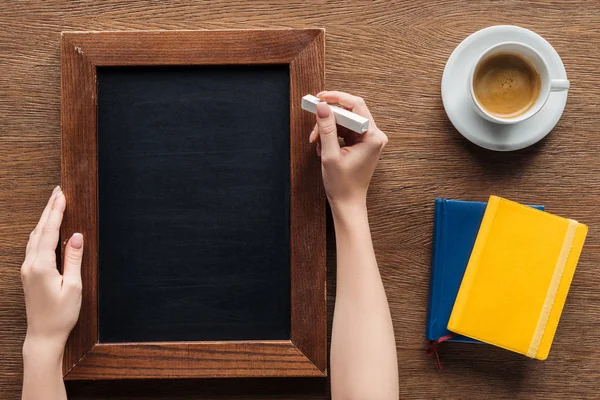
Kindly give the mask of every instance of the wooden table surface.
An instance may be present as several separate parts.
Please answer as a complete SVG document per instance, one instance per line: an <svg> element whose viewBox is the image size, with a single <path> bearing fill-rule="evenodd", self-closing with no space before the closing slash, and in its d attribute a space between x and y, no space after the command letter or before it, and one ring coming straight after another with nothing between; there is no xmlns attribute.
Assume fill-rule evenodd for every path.
<svg viewBox="0 0 600 400"><path fill-rule="evenodd" d="M303 27L326 27L326 86L364 96L381 128L391 139L373 179L369 197L370 215L376 252L392 311L398 349L401 398L423 399L428 398L592 399L598 397L600 370L597 365L600 354L600 239L597 228L600 224L600 144L599 79L600 8L596 1L563 0L537 1L487 0L468 2L453 0L288 2L284 0L258 2L136 1L5 1L0 8L0 399L17 399L20 394L22 374L21 346L27 326L19 270L29 232L34 226L49 193L60 180L60 82L59 33L64 30L219 29ZM443 346L441 355L444 371L439 373L433 360L426 357L424 335L428 291L434 197L485 200L492 193L530 204L544 204L547 210L589 224L590 230L548 361L538 362L489 346L459 344ZM496 24L515 24L534 30L548 40L561 56L572 84L564 116L546 139L527 150L504 154L483 150L464 140L448 121L441 104L440 81L445 62L456 45L476 30ZM326 379L275 380L237 380L69 383L70 399L126 399L322 399L330 397ZM330 224L328 237L329 259L330 317L334 291L335 258Z"/></svg>

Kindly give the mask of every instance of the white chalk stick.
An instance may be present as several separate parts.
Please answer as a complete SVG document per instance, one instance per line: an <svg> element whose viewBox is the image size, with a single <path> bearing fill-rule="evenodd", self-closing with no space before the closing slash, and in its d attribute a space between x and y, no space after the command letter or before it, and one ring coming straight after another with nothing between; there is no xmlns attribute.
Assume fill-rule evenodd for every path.
<svg viewBox="0 0 600 400"><path fill-rule="evenodd" d="M337 106L330 106L335 117L336 123L344 127L361 134L368 130L369 120L366 118ZM305 110L315 114L317 106L320 100L316 97L309 94L303 97L301 107Z"/></svg>

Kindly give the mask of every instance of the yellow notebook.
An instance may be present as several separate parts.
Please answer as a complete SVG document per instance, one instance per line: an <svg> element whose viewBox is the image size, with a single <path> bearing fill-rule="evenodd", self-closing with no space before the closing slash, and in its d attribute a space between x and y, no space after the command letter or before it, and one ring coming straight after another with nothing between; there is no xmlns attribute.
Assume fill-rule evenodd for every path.
<svg viewBox="0 0 600 400"><path fill-rule="evenodd" d="M586 225L491 195L448 324L448 330L494 345L542 360L547 358L587 232Z"/></svg>

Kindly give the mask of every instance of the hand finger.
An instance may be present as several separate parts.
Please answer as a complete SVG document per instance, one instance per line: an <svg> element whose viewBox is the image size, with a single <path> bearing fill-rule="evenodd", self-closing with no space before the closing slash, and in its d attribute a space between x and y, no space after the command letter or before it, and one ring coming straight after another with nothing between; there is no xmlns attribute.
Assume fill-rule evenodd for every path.
<svg viewBox="0 0 600 400"><path fill-rule="evenodd" d="M362 142L363 142L376 151L381 152L388 142L387 136L382 131L377 128L373 128L369 127L368 131L363 134Z"/></svg>
<svg viewBox="0 0 600 400"><path fill-rule="evenodd" d="M337 132L339 137L343 139L345 147L346 146L351 146L363 140L362 139L363 134L359 134L344 127L339 126L337 127L338 131Z"/></svg>
<svg viewBox="0 0 600 400"><path fill-rule="evenodd" d="M318 135L318 126L316 123L315 125L309 136L309 143L312 143L317 139Z"/></svg>
<svg viewBox="0 0 600 400"><path fill-rule="evenodd" d="M348 110L364 116L371 120L370 128L376 128L373 118L363 99L344 92L334 91L322 91L316 96L329 103L335 103ZM338 127L338 135L344 139L345 146L351 146L357 143L364 142L368 137L367 135L359 134L342 127Z"/></svg>
<svg viewBox="0 0 600 400"><path fill-rule="evenodd" d="M60 186L56 186L53 191L43 212L37 225L36 224L36 229L41 229L44 225L50 213L51 208L57 193L61 190Z"/></svg>
<svg viewBox="0 0 600 400"><path fill-rule="evenodd" d="M47 220L44 226L43 225L41 236L39 240L38 251L38 258L42 252L46 252L47 255L51 254L54 255L59 239L59 232L66 204L66 200L63 193L59 190L54 201Z"/></svg>
<svg viewBox="0 0 600 400"><path fill-rule="evenodd" d="M340 147L338 139L335 118L329 106L323 102L319 102L317 106L317 122L321 146L321 157L324 159L334 159L340 156Z"/></svg>
<svg viewBox="0 0 600 400"><path fill-rule="evenodd" d="M345 107L348 107L351 111L369 118L370 122L368 131L361 135L357 135L354 142L364 142L374 149L380 151L384 148L388 141L387 136L380 130L376 126L372 116L366 104L362 98L348 94L348 93L336 91L329 91L321 93L320 99L329 103L336 102ZM350 142L345 137L346 143Z"/></svg>
<svg viewBox="0 0 600 400"><path fill-rule="evenodd" d="M37 249L37 245L41 234L42 228L45 224L47 220L54 201L56 193L60 190L60 186L54 187L54 189L47 203L35 228L31 233L26 249L26 256Z"/></svg>
<svg viewBox="0 0 600 400"><path fill-rule="evenodd" d="M365 102L362 98L343 92L335 91L327 91L320 93L319 99L322 101L329 103L337 103L355 113L365 117L369 119L373 125L375 123L372 116Z"/></svg>
<svg viewBox="0 0 600 400"><path fill-rule="evenodd" d="M63 276L63 287L73 287L77 288L81 286L81 266L83 254L83 235L80 233L75 233L69 240L65 248Z"/></svg>

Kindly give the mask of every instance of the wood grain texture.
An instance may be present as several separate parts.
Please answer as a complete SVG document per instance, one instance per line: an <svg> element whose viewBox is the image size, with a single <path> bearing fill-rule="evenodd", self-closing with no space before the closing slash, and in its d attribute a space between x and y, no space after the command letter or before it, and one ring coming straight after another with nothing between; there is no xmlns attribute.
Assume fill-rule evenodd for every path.
<svg viewBox="0 0 600 400"><path fill-rule="evenodd" d="M199 35L196 31L184 31L92 32L68 32L63 35L69 43L96 66L185 65L253 64L289 64L323 31L316 29L308 29L296 30L289 30L220 30L206 31Z"/></svg>
<svg viewBox="0 0 600 400"><path fill-rule="evenodd" d="M306 139L306 132L310 132L315 123L313 117L301 109L299 100L307 93L317 93L324 89L325 80L324 51L325 34L321 30L313 41L305 47L290 64L290 136L295 139L290 141L291 174L290 179L291 202L290 207L292 275L292 304L298 304L302 306L293 307L291 319L292 341L315 365L321 371L327 371L327 332L326 269L320 267L326 262L325 217L325 195L321 177L320 161L314 157L314 150Z"/></svg>
<svg viewBox="0 0 600 400"><path fill-rule="evenodd" d="M322 377L323 373L290 341L251 341L237 342L224 342L129 343L117 344L96 344L65 378L69 380L143 379L164 378L175 379L205 377L215 378L248 377L286 377L309 376Z"/></svg>
<svg viewBox="0 0 600 400"><path fill-rule="evenodd" d="M308 93L322 91L324 83L324 31L317 29L293 30L268 30L148 32L62 33L61 62L62 121L61 126L62 150L62 183L69 206L61 228L62 238L70 237L71 232L83 232L87 246L82 266L83 300L80 319L67 343L63 365L63 374L67 380L93 379L189 378L279 376L325 376L327 363L326 276L325 261L325 196L320 176L320 165L302 133L310 130L311 121L292 100ZM131 65L277 64L282 62L290 65L290 207L291 340L286 351L268 353L269 342L281 349L281 341L247 341L240 345L225 345L219 342L192 342L166 346L135 344L99 344L98 321L98 118L97 67ZM210 361L204 353L218 352L224 357ZM303 360L288 361L289 351Z"/></svg>
<svg viewBox="0 0 600 400"><path fill-rule="evenodd" d="M69 238L74 232L82 232L85 242L85 255L82 262L82 281L84 285L82 296L82 303L79 320L69 336L65 350L63 361L63 375L67 375L97 342L98 334L98 231L97 227L98 219L97 206L98 202L97 159L97 106L96 68L80 51L70 44L65 36L61 36L61 159L61 187L70 206L65 211L61 228L61 249L66 243L65 238Z"/></svg>
<svg viewBox="0 0 600 400"><path fill-rule="evenodd" d="M19 399L22 375L21 347L25 332L24 306L18 270L23 259L25 244L53 187L60 182L60 32L68 30L327 28L327 86L364 96L378 124L390 139L373 179L369 195L369 209L375 249L391 307L397 342L402 399L597 399L599 377L600 303L600 238L596 229L600 222L600 174L598 130L600 115L595 112L600 96L598 81L598 6L594 1L564 0L485 0L469 2L455 0L295 2L281 0L236 2L219 0L208 3L185 0L171 2L132 0L46 2L32 0L4 2L0 11L0 202L0 398ZM491 192L530 204L544 204L548 210L587 223L590 229L548 360L540 363L488 346L449 345L441 348L442 374L425 354L425 330L434 199L437 195L470 200L485 200ZM440 82L444 65L454 47L473 31L495 24L514 24L529 28L546 38L561 56L572 85L564 115L552 133L539 144L519 152L503 154L482 150L463 139L448 121L441 104ZM325 379L279 379L217 380L130 382L126 381L68 382L69 399L275 399L316 400L330 397ZM329 321L333 310L335 263L333 233L328 219L327 252Z"/></svg>

